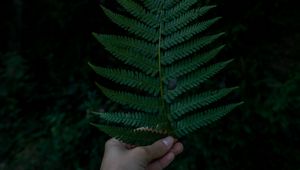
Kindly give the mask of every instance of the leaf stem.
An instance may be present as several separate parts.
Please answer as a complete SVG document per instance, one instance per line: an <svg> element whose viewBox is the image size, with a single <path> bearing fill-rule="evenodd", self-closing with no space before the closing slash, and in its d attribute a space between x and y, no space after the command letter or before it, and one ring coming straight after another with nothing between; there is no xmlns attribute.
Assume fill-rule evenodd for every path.
<svg viewBox="0 0 300 170"><path fill-rule="evenodd" d="M162 69L161 58L161 49L162 31L162 21L160 20L159 32L158 47L158 70L160 82L160 97L161 103L160 116L164 119L162 120L167 120L165 121L169 123L163 125L165 129L166 128L169 132L171 129L171 123L170 125L171 119L170 114L168 114L168 109L166 107L166 103L164 99L164 85ZM160 13L160 18L163 12L161 8Z"/></svg>

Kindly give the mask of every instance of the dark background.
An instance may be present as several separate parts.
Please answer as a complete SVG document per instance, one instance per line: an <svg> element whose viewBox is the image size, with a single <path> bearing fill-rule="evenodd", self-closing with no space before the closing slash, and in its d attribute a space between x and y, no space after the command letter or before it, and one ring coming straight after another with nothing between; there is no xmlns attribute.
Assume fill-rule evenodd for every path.
<svg viewBox="0 0 300 170"><path fill-rule="evenodd" d="M49 169L99 169L103 150L103 144L108 137L89 125L86 116L87 110L110 109L117 107L109 102L93 84L98 78L87 65L88 60L98 64L105 64L110 60L103 55L103 49L91 35L91 32L104 32L116 30L116 26L110 23L104 16L99 7L100 3L113 9L118 10L113 1L87 0L1 0L0 5L0 79L0 169L6 170ZM219 4L214 13L223 16L222 22L218 25L218 30L226 31L226 36L223 40L228 45L219 58L225 57L235 58L235 62L227 69L224 77L215 81L230 82L240 86L240 98L245 101L244 105L221 120L183 139L185 146L185 152L179 156L170 169L236 170L271 169L294 170L300 169L300 97L299 93L300 81L300 16L299 7L293 1L285 0L254 0L250 1L230 0L207 0L206 3Z"/></svg>

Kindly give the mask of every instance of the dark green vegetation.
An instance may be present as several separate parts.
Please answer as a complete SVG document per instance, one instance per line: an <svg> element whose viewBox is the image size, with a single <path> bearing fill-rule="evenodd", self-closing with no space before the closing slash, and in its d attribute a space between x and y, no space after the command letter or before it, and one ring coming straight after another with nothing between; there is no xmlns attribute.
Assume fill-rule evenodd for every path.
<svg viewBox="0 0 300 170"><path fill-rule="evenodd" d="M117 11L123 9L111 1L73 0L58 1L52 0L13 0L0 2L0 53L1 57L0 78L0 116L0 169L98 169L103 149L103 144L107 137L89 124L86 118L87 109L111 111L120 111L120 106L108 101L94 85L96 75L87 64L89 60L96 65L116 66L115 61L103 50L92 36L91 32L109 32L114 33L121 31L106 18L99 7L99 3L103 3L108 8ZM245 1L231 0L226 1L214 0L208 4L220 4L214 11L213 16L224 16L213 28L216 32L225 30L226 34L221 41L227 44L219 58L236 58L226 70L214 79L222 86L240 85L239 94L236 98L245 101L244 105L222 119L183 139L186 152L180 156L170 169L238 170L271 169L296 170L300 169L300 125L299 85L300 81L299 51L300 37L300 15L298 6L289 0L276 0L272 1L262 0ZM100 79L96 82L101 82L108 87L113 86L109 81Z"/></svg>
<svg viewBox="0 0 300 170"><path fill-rule="evenodd" d="M117 91L97 84L105 96L111 100L135 110L131 112L91 112L106 123L92 123L98 128L113 137L130 144L141 145L149 145L157 140L170 135L177 138L181 138L198 129L219 119L241 104L239 103L224 104L220 106L206 107L219 101L238 88L235 87L213 90L209 88L205 91L205 83L231 63L232 59L215 63L210 62L223 49L224 45L215 46L214 42L225 33L206 33L221 17L208 18L204 17L217 6L199 4L197 0L165 1L146 0L142 2L130 0L116 0L130 15L129 17L124 14L118 14L102 6L101 7L108 18L128 32L124 35L94 34L95 38L112 54L127 65L132 66L128 68L120 66L116 68L91 66L97 74L111 80L116 83L121 84ZM125 85L135 89L134 92L120 91L121 85ZM202 91L198 94L193 94L197 91Z"/></svg>

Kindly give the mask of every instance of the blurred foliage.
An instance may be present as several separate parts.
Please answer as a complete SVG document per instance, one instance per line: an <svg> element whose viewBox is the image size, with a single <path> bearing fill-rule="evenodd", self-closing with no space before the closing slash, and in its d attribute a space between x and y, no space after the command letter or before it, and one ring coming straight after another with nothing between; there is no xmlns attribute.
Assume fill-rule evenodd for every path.
<svg viewBox="0 0 300 170"><path fill-rule="evenodd" d="M35 169L99 169L104 143L109 138L89 125L86 117L88 109L95 110L102 109L106 110L121 109L117 106L111 105L95 86L96 77L87 64L88 60L101 65L114 64L107 54L91 36L91 32L103 32L116 31L116 27L105 18L98 5L102 3L117 10L118 6L111 1L91 0L66 0L62 1L54 0L27 0L14 0L10 1L1 1L0 10L0 83L0 169L7 170L16 169L20 170ZM245 102L244 106L217 122L182 140L185 145L185 153L179 156L170 169L236 170L269 169L295 170L300 169L300 150L298 146L300 142L300 58L300 14L297 6L293 0L276 0L272 1L262 0L247 1L229 0L207 0L203 3L216 3L220 5L215 12L223 17L223 22L214 29L226 30L227 34L225 40L228 45L220 57L227 56L236 58L235 62L221 77L223 85L240 84L240 96Z"/></svg>

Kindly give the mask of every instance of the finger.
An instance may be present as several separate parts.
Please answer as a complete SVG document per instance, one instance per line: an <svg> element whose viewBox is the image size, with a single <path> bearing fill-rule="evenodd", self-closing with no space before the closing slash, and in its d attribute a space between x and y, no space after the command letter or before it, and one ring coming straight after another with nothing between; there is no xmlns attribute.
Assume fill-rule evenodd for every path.
<svg viewBox="0 0 300 170"><path fill-rule="evenodd" d="M107 142L106 140L105 146L105 150L113 149L114 148L124 150L125 148L125 147L124 143L123 143L118 140L114 138L109 139Z"/></svg>
<svg viewBox="0 0 300 170"><path fill-rule="evenodd" d="M175 143L169 152L173 152L175 156L181 153L181 151L182 153L184 148L182 143L178 142L176 143Z"/></svg>
<svg viewBox="0 0 300 170"><path fill-rule="evenodd" d="M155 170L158 169L162 169L168 166L174 159L174 158L173 159L171 155L171 158L168 158L172 152L174 156L174 157L184 151L183 150L184 148L182 143L178 142L176 143L175 143L171 149L172 150L169 150L167 154L160 159L157 160L153 162L149 165L149 169L151 170L151 169Z"/></svg>
<svg viewBox="0 0 300 170"><path fill-rule="evenodd" d="M165 168L173 161L175 157L174 153L170 152L168 153L160 159L157 160L153 162L149 165L148 166L147 170L161 170Z"/></svg>
<svg viewBox="0 0 300 170"><path fill-rule="evenodd" d="M158 141L157 141L151 145L142 147L140 147L144 152L145 159L149 162L150 162L155 159L162 157L164 155L170 150L174 143L174 138L172 137L167 137Z"/></svg>

